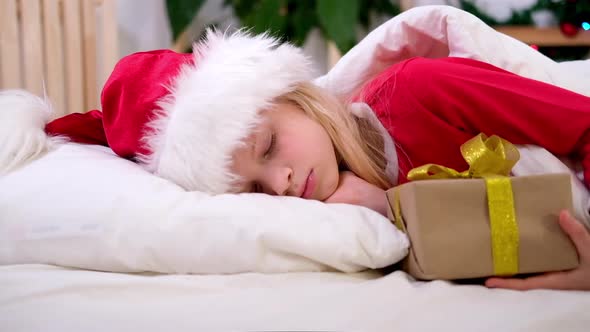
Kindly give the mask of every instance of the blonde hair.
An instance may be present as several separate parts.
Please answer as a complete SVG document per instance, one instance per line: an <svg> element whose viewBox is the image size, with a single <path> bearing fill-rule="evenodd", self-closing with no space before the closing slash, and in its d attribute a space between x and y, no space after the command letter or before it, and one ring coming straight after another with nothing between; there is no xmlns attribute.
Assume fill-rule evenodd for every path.
<svg viewBox="0 0 590 332"><path fill-rule="evenodd" d="M317 121L327 132L333 143L340 166L346 168L365 180L383 189L391 188L391 183L385 172L387 162L383 151L384 143L380 132L370 124L368 120L357 117L351 113L339 99L314 84L305 82L297 85L295 90L280 97L277 101L292 103L296 105L306 113L306 115Z"/></svg>

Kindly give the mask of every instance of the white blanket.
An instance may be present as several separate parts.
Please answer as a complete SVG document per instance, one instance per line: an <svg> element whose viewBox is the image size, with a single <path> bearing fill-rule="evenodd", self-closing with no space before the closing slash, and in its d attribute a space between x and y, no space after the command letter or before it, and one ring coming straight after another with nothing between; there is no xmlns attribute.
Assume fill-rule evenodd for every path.
<svg viewBox="0 0 590 332"><path fill-rule="evenodd" d="M572 62L560 64L543 55L529 46L513 38L496 31L471 14L450 6L421 6L402 13L375 29L356 46L343 56L327 74L317 79L317 83L340 95L349 96L358 90L365 81L394 63L418 56L432 58L437 58L450 56L469 58L486 62L523 76L560 86L585 95L590 95L590 60Z"/></svg>

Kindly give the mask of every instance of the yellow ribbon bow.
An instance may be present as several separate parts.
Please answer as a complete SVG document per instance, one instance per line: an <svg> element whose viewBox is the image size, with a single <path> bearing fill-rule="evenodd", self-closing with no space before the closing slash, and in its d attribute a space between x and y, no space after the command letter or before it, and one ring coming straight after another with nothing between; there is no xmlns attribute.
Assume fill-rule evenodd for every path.
<svg viewBox="0 0 590 332"><path fill-rule="evenodd" d="M469 169L463 172L459 172L453 169L433 164L428 164L412 169L407 176L409 180L468 178L483 178L486 182L487 197L489 212L494 268L495 275L512 275L518 273L518 260L519 230L516 222L514 204L511 182L508 176L520 157L519 152L513 144L497 136L488 137L482 133L471 139L461 146L461 153L469 165Z"/></svg>

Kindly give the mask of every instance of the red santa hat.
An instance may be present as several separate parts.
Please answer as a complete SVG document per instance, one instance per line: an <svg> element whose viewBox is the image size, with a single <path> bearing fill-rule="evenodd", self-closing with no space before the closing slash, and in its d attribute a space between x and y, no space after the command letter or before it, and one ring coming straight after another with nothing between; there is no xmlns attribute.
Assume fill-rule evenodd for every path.
<svg viewBox="0 0 590 332"><path fill-rule="evenodd" d="M53 121L45 127L48 134L68 136L72 141L107 145L120 156L134 160L154 174L172 181L186 189L216 194L230 192L236 177L230 170L230 153L243 142L260 120L260 110L271 107L277 97L293 90L296 84L311 78L311 64L298 48L264 34L255 36L240 31L229 36L208 30L205 40L194 45L193 54L182 54L166 50L138 53L125 57L117 64L102 91L102 112L96 111L80 114L72 114Z"/></svg>

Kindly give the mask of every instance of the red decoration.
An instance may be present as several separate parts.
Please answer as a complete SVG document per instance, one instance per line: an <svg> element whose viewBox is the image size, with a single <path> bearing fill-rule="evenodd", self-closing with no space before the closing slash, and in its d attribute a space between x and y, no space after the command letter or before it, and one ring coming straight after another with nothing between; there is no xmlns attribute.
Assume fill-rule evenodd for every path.
<svg viewBox="0 0 590 332"><path fill-rule="evenodd" d="M566 22L564 22L560 24L560 29L563 34L569 37L573 37L578 34L579 29L577 26L572 23Z"/></svg>

